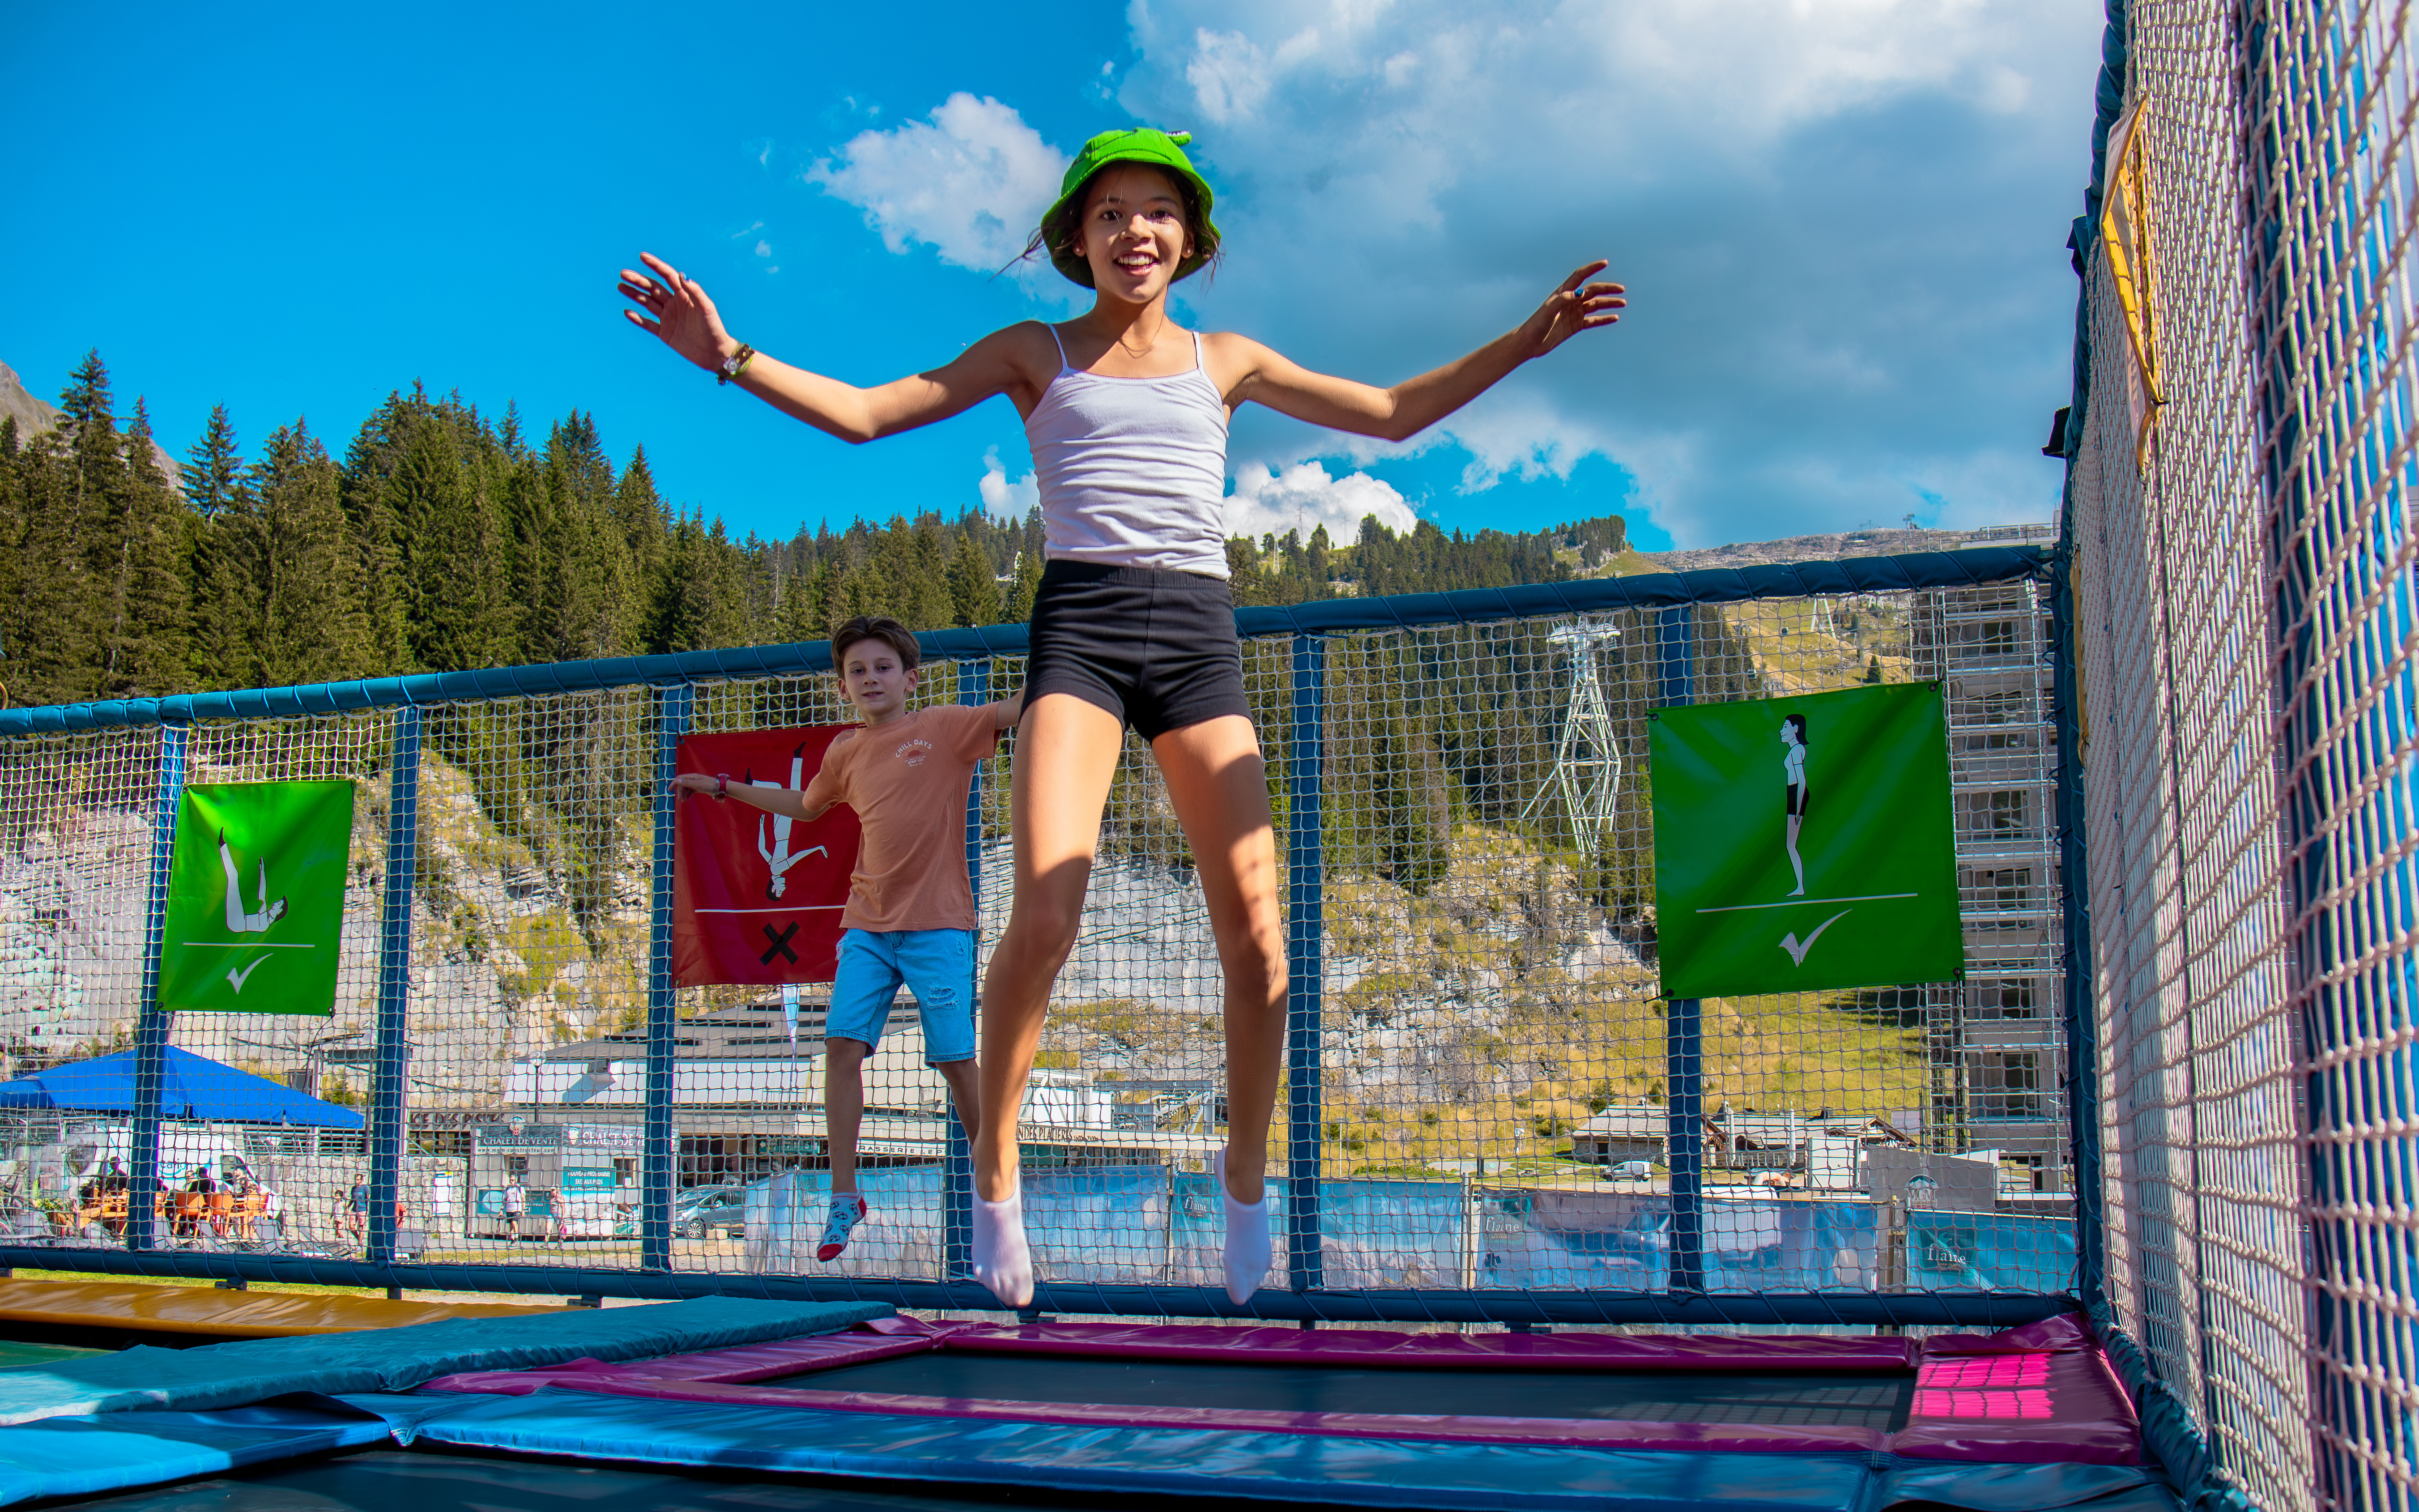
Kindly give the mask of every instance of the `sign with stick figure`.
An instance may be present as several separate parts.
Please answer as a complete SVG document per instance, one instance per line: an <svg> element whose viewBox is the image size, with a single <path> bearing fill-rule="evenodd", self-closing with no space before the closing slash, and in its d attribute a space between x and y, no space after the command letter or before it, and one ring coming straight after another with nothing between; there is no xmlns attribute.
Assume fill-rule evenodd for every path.
<svg viewBox="0 0 2419 1512"><path fill-rule="evenodd" d="M1800 697L1664 708L1651 716L1649 742L1656 833L1658 952L1666 996L1721 996L1956 980L1964 975L1945 717L1939 687L1930 683L1864 687Z"/></svg>
<svg viewBox="0 0 2419 1512"><path fill-rule="evenodd" d="M180 796L171 863L168 905L161 952L159 1002L164 1011L331 1015L333 1008L353 815L354 787L349 779L191 786Z"/></svg>
<svg viewBox="0 0 2419 1512"><path fill-rule="evenodd" d="M836 805L812 823L685 791L677 802L674 835L672 974L676 985L830 982L835 975L841 918L857 856L859 825L854 810ZM677 748L676 771L727 778L729 784L802 792L817 774L831 740L857 726L831 725L686 736Z"/></svg>

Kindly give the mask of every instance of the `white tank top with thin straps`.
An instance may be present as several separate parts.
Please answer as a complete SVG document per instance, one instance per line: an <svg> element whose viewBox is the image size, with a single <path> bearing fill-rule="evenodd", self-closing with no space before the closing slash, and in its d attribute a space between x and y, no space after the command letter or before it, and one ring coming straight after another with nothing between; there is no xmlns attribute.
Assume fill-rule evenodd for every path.
<svg viewBox="0 0 2419 1512"><path fill-rule="evenodd" d="M1045 558L1112 565L1177 570L1225 579L1225 481L1227 436L1227 409L1202 363L1200 336L1194 333L1195 367L1184 373L1162 378L1108 378L1071 368L1054 327L1062 366L1025 422L1045 529Z"/></svg>

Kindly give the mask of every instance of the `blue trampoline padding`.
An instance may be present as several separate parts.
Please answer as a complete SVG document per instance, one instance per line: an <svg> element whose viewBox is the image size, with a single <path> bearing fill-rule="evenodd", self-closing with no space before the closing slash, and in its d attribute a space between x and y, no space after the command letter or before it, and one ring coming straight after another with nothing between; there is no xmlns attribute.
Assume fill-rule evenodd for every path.
<svg viewBox="0 0 2419 1512"><path fill-rule="evenodd" d="M2072 1506L2081 1512L2171 1512L2178 1506L2162 1475L2141 1467L2086 1464L1992 1464L1901 1461L1884 1474L1875 1507L1886 1508L1904 1503L1935 1503L1979 1512L2046 1512Z"/></svg>
<svg viewBox="0 0 2419 1512"><path fill-rule="evenodd" d="M1189 1429L1117 1429L636 1399L550 1389L526 1396L469 1397L463 1410L424 1418L411 1429L420 1443L649 1464L1104 1492L1135 1499L1153 1494L1305 1501L1374 1507L1450 1507L1461 1512L1552 1512L1578 1507L1639 1512L1869 1512L1874 1472L1864 1458L1597 1451Z"/></svg>
<svg viewBox="0 0 2419 1512"><path fill-rule="evenodd" d="M329 1394L393 1392L456 1372L529 1368L584 1357L613 1361L708 1350L830 1331L894 1313L887 1304L797 1303L712 1296L654 1305L439 1321L393 1329L234 1342L180 1350L140 1346L106 1355L0 1372L0 1425L15 1425L60 1415L150 1408L199 1411L243 1405L298 1392Z"/></svg>
<svg viewBox="0 0 2419 1512"><path fill-rule="evenodd" d="M299 1398L210 1412L162 1412L65 1416L0 1430L0 1506L37 1499L101 1494L300 1457L375 1445L388 1440L393 1427L382 1416L324 1399Z"/></svg>

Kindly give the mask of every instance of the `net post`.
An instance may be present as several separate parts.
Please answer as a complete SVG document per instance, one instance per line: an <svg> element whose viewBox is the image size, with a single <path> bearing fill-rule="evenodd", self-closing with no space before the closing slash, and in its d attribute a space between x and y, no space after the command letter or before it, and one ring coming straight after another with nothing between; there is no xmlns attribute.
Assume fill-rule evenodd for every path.
<svg viewBox="0 0 2419 1512"><path fill-rule="evenodd" d="M131 1166L124 1243L129 1250L149 1250L156 1236L154 1205L159 1192L159 1140L169 1021L160 1006L160 981L177 817L186 779L187 729L183 724L166 723L162 728L146 910L145 954L135 1045L135 1084L131 1123Z"/></svg>
<svg viewBox="0 0 2419 1512"><path fill-rule="evenodd" d="M380 910L376 1031L376 1071L372 1089L369 1152L369 1203L365 1261L390 1265L395 1258L400 1167L405 1143L411 929L417 848L417 793L421 761L423 712L417 705L406 705L396 717L389 778L389 809Z"/></svg>
<svg viewBox="0 0 2419 1512"><path fill-rule="evenodd" d="M679 744L691 724L694 687L685 682L657 689L657 732L654 765L654 841L648 993L646 1072L641 1174L641 1269L670 1271L674 1169L672 1111L676 1087L676 1002L671 972L674 844L677 793L673 787Z"/></svg>
<svg viewBox="0 0 2419 1512"><path fill-rule="evenodd" d="M964 1279L972 1275L972 1212L973 1179L970 1144L952 1094L948 1101L948 1115L943 1172L943 1243L941 1280ZM982 879L981 874L982 815L986 763L977 763L970 776L965 810L965 864L979 933ZM957 668L958 702L966 706L989 703L992 666L989 659L961 661ZM968 1002L973 1006L978 1027L980 1006L980 953L975 952L973 978L968 984Z"/></svg>
<svg viewBox="0 0 2419 1512"><path fill-rule="evenodd" d="M1704 1288L1703 1251L1702 1126L1703 1122L1701 1001L1695 997L1666 999L1667 1054L1667 1151L1672 1215L1669 1288L1675 1294L1703 1294ZM1692 638L1694 605L1683 605L1662 610L1658 624L1660 702L1668 707L1693 702Z"/></svg>
<svg viewBox="0 0 2419 1512"><path fill-rule="evenodd" d="M2083 776L2080 758L2081 728L2072 533L2072 502L2064 512L2067 527L2051 565L2054 720L2057 748L2055 782L2062 897L2062 1014L2067 1043L2066 1088L2070 1124L2071 1182L2077 1239L2077 1293L2088 1318L2106 1321L2104 1199L2102 1171L2099 1084Z"/></svg>
<svg viewBox="0 0 2419 1512"><path fill-rule="evenodd" d="M1287 837L1287 1052L1288 1203L1287 1228L1289 1289L1298 1292L1318 1289L1324 1285L1320 1201L1320 1123L1323 1112L1321 1053L1323 902L1321 837L1324 747L1325 640L1317 636L1297 634L1292 641Z"/></svg>

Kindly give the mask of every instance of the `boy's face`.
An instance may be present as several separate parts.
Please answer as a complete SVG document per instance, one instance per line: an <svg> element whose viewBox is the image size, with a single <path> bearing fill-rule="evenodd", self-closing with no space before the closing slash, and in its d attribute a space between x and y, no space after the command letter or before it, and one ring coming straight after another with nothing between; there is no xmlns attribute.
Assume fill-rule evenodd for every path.
<svg viewBox="0 0 2419 1512"><path fill-rule="evenodd" d="M904 666L898 653L883 640L870 638L852 643L841 652L839 675L843 694L869 723L879 723L903 712L908 695L916 685L918 671Z"/></svg>

